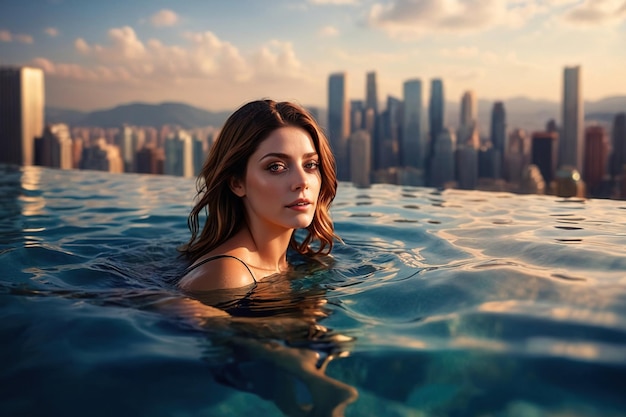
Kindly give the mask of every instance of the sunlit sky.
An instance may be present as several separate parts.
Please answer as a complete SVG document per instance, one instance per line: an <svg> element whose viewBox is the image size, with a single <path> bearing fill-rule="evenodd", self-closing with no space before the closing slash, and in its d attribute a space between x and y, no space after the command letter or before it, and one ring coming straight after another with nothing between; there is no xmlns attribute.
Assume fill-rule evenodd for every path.
<svg viewBox="0 0 626 417"><path fill-rule="evenodd" d="M186 1L142 0L83 1L79 0L0 0L0 65L31 65L45 70L46 105L81 110L102 109L129 102L179 101L210 110L229 110L249 100L265 97L295 100L305 105L326 107L328 75L339 71L347 73L350 99L365 98L365 73L376 70L381 102L388 94L400 97L404 80L418 78L425 82L424 99L428 98L430 78L443 78L446 99L457 103L465 90L474 90L479 99L497 100L520 96L560 101L564 66L582 66L582 88L585 101L626 94L626 0L275 0L190 0Z"/></svg>

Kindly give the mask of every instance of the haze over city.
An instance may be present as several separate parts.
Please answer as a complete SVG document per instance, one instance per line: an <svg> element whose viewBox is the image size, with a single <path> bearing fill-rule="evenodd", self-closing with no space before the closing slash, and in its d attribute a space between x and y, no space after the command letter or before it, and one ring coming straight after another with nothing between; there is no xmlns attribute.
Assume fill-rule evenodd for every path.
<svg viewBox="0 0 626 417"><path fill-rule="evenodd" d="M404 79L444 79L446 100L459 102L464 90L474 90L479 98L497 100L521 96L560 102L562 94L562 67L570 65L582 66L582 95L585 101L626 94L623 72L626 62L623 46L626 42L626 3L620 0L589 1L555 0L506 1L486 0L459 1L411 0L370 1L346 0L253 1L189 1L185 2L145 1L72 2L59 0L0 3L0 65L27 65L44 69L47 106L87 111L109 107L123 103L177 101L212 110L231 109L251 99L266 97L296 100L307 105L326 106L328 73L344 70L349 77L348 92L353 99L364 98L366 71L377 71L381 101L389 94L400 96Z"/></svg>

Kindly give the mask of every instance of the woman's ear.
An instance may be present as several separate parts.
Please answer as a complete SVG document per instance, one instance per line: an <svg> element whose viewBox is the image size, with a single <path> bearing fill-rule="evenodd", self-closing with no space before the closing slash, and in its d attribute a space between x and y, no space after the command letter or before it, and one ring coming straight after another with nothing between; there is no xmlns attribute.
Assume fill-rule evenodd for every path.
<svg viewBox="0 0 626 417"><path fill-rule="evenodd" d="M243 182L240 178L232 177L229 182L229 185L232 192L239 197L243 197L246 195L245 188Z"/></svg>

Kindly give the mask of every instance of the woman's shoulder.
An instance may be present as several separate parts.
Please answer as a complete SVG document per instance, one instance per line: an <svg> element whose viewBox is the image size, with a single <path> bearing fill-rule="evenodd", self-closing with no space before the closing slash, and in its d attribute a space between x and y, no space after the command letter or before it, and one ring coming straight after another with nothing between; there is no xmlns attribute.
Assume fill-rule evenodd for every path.
<svg viewBox="0 0 626 417"><path fill-rule="evenodd" d="M209 254L200 258L189 267L179 282L179 287L187 291L207 291L221 289L238 288L253 284L256 282L254 275L247 264L238 254L232 253L223 253L219 254Z"/></svg>

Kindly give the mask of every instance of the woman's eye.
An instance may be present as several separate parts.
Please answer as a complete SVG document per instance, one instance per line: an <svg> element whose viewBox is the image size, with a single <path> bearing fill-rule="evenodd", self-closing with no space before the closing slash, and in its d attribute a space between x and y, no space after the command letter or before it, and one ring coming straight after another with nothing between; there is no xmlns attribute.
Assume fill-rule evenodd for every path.
<svg viewBox="0 0 626 417"><path fill-rule="evenodd" d="M267 169L271 172L280 172L286 169L286 168L283 164L277 163L273 163L269 165Z"/></svg>
<svg viewBox="0 0 626 417"><path fill-rule="evenodd" d="M316 161L311 161L307 163L306 162L305 167L306 169L310 169L313 170L318 168L319 167L319 163Z"/></svg>

